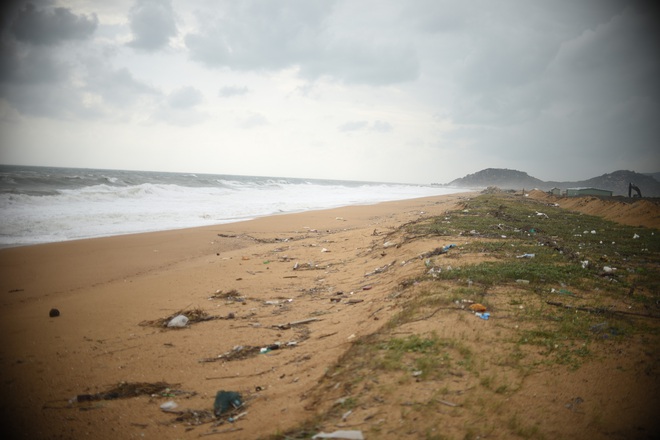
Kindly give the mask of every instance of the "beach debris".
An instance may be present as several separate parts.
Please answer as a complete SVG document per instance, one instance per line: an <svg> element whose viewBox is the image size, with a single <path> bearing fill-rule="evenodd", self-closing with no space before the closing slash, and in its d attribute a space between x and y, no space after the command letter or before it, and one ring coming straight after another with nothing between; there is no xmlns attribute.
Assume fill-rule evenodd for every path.
<svg viewBox="0 0 660 440"><path fill-rule="evenodd" d="M318 318L308 318L306 319L300 320L287 323L274 325L273 327L284 330L284 329L288 329L294 326L308 323L317 321L320 319Z"/></svg>
<svg viewBox="0 0 660 440"><path fill-rule="evenodd" d="M551 293L562 294L560 295L576 296L574 293L566 289L561 289L555 290L557 289L553 288L551 289Z"/></svg>
<svg viewBox="0 0 660 440"><path fill-rule="evenodd" d="M289 299L268 300L264 301L264 304L267 305L285 305L285 304L293 302L293 300L292 298L287 298Z"/></svg>
<svg viewBox="0 0 660 440"><path fill-rule="evenodd" d="M634 233L633 238L634 239L638 239L641 237L636 233Z"/></svg>
<svg viewBox="0 0 660 440"><path fill-rule="evenodd" d="M490 313L486 312L484 313L475 313L475 317L476 316L484 320L488 320L490 316Z"/></svg>
<svg viewBox="0 0 660 440"><path fill-rule="evenodd" d="M362 289L363 290L371 290L372 288L372 286L370 285L365 285L367 286L363 286Z"/></svg>
<svg viewBox="0 0 660 440"><path fill-rule="evenodd" d="M185 309L178 311L167 317L149 321L144 321L140 322L139 326L147 326L160 327L174 329L180 328L182 327L169 326L169 323L179 316L183 315L188 320L186 324L190 324L207 321L218 319L224 319L224 317L210 315L201 309L197 308L196 309L186 310ZM181 323L184 319L179 317L175 323Z"/></svg>
<svg viewBox="0 0 660 440"><path fill-rule="evenodd" d="M384 249L385 248L386 248L398 246L398 243L389 241L388 241L383 244Z"/></svg>
<svg viewBox="0 0 660 440"><path fill-rule="evenodd" d="M547 214L540 212L537 211L536 214L537 217L545 218L549 218Z"/></svg>
<svg viewBox="0 0 660 440"><path fill-rule="evenodd" d="M233 423L240 419L241 418L247 415L249 413L246 411L243 412L236 415L237 416L229 417L227 420L228 422Z"/></svg>
<svg viewBox="0 0 660 440"><path fill-rule="evenodd" d="M529 280L523 279L518 279L517 278L516 283L521 284L529 284L530 282Z"/></svg>
<svg viewBox="0 0 660 440"><path fill-rule="evenodd" d="M197 393L178 390L174 389L180 384L171 384L164 382L156 382L152 383L146 382L122 382L102 392L94 394L80 394L69 400L69 403L75 403L105 400L110 400L135 397L144 395L154 397L172 397L185 394L195 395Z"/></svg>
<svg viewBox="0 0 660 440"><path fill-rule="evenodd" d="M487 308L483 305L479 303L474 303L469 306L469 309L475 312L482 313L487 311Z"/></svg>
<svg viewBox="0 0 660 440"><path fill-rule="evenodd" d="M451 407L454 407L461 406L457 404L450 401L443 400L439 399L436 399L437 402Z"/></svg>
<svg viewBox="0 0 660 440"><path fill-rule="evenodd" d="M241 395L238 392L221 390L217 392L214 403L214 414L218 416L231 410L240 408L243 404Z"/></svg>
<svg viewBox="0 0 660 440"><path fill-rule="evenodd" d="M277 342L260 346L240 345L236 345L229 351L214 357L206 358L199 360L200 363L208 363L220 361L230 361L247 359L261 354L265 354L273 350L278 350L288 348L293 348L298 346L299 341L306 339L308 335L303 334L300 340L292 340L285 343Z"/></svg>
<svg viewBox="0 0 660 440"><path fill-rule="evenodd" d="M369 272L364 275L366 277L382 273L386 271L392 266L396 263L396 260L390 263L383 266L377 268L371 272Z"/></svg>
<svg viewBox="0 0 660 440"><path fill-rule="evenodd" d="M426 259L432 256L440 255L448 252L448 251L457 246L454 244L451 244L436 248L434 250L427 252L424 253L419 256L422 259Z"/></svg>
<svg viewBox="0 0 660 440"><path fill-rule="evenodd" d="M188 323L189 320L185 315L181 314L182 315L178 315L173 318L167 323L167 327L170 328L176 327L179 328L185 327Z"/></svg>
<svg viewBox="0 0 660 440"><path fill-rule="evenodd" d="M304 270L324 270L328 267L324 266L318 265L312 262L304 263L302 263L296 262L293 267L293 270L297 271Z"/></svg>
<svg viewBox="0 0 660 440"><path fill-rule="evenodd" d="M365 440L362 431L358 430L338 430L331 433L320 432L314 435L311 439L333 439L356 440Z"/></svg>
<svg viewBox="0 0 660 440"><path fill-rule="evenodd" d="M168 412L173 410L177 408L178 406L179 405L175 402L171 400L160 405L161 410Z"/></svg>
<svg viewBox="0 0 660 440"><path fill-rule="evenodd" d="M222 291L223 290L218 290L212 295L208 298L209 300L222 299L227 301L238 302L245 302L247 298L241 296L240 292L235 289L233 289L226 292Z"/></svg>
<svg viewBox="0 0 660 440"><path fill-rule="evenodd" d="M351 414L352 414L353 410L347 410L342 416L342 420L344 423Z"/></svg>
<svg viewBox="0 0 660 440"><path fill-rule="evenodd" d="M257 355L260 351L260 347L250 346L236 345L229 351L221 354L215 357L202 359L198 362L203 363L221 361L229 361L245 359Z"/></svg>
<svg viewBox="0 0 660 440"><path fill-rule="evenodd" d="M576 397L569 403L565 405L566 408L574 412L577 412L579 408L579 405L585 401L580 397Z"/></svg>
<svg viewBox="0 0 660 440"><path fill-rule="evenodd" d="M523 254L515 257L518 258L525 258L529 259L530 258L534 258L535 256L535 254L531 253L525 253Z"/></svg>
<svg viewBox="0 0 660 440"><path fill-rule="evenodd" d="M56 308L51 308L49 312L49 317L59 317L60 315L60 311Z"/></svg>

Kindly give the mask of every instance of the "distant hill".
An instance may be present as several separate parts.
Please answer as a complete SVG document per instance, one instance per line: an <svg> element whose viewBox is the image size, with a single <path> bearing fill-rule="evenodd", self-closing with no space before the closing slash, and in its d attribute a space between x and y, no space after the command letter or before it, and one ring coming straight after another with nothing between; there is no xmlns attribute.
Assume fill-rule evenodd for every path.
<svg viewBox="0 0 660 440"><path fill-rule="evenodd" d="M527 173L515 170L489 168L454 180L446 185L450 186L468 188L483 188L494 186L503 189L534 189L549 190L556 187L561 189L585 187L591 187L613 191L613 195L627 196L629 183L634 183L639 187L644 197L660 197L660 182L650 175L638 173L632 171L622 170L581 181L568 182L548 181L543 181L528 175Z"/></svg>
<svg viewBox="0 0 660 440"><path fill-rule="evenodd" d="M488 168L455 180L449 183L448 186L467 187L469 188L495 186L504 189L510 189L535 188L544 189L548 184L536 178L529 176L527 173L515 170L504 169Z"/></svg>
<svg viewBox="0 0 660 440"><path fill-rule="evenodd" d="M643 173L644 175L649 176L660 182L660 172L657 172L653 173Z"/></svg>

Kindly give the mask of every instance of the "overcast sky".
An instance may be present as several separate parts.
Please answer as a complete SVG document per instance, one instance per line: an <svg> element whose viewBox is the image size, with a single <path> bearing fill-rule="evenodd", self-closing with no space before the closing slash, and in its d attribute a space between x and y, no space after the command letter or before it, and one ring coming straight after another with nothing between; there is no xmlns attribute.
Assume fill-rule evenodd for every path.
<svg viewBox="0 0 660 440"><path fill-rule="evenodd" d="M0 163L17 164L423 183L444 183L488 167L517 169L544 180L580 180L623 169L645 172L660 172L660 58L658 54L658 14L641 2L613 0L396 0L235 0L36 0L1 6L0 87Z"/></svg>

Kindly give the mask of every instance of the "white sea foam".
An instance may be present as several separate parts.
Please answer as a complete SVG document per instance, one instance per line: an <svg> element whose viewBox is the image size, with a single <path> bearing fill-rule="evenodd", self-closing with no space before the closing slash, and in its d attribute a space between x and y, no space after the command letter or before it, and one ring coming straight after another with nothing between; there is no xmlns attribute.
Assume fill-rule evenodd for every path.
<svg viewBox="0 0 660 440"><path fill-rule="evenodd" d="M33 187L17 188L2 187L0 194L0 246L10 246L191 227L233 222L269 215L413 198L453 193L460 190L433 186L382 184L364 184L348 182L232 176L204 176L161 173L157 176L127 172L120 176L109 176L106 172L95 175L89 174L74 187L64 184L51 176L51 184L38 183L36 193ZM127 184L128 181L144 183Z"/></svg>

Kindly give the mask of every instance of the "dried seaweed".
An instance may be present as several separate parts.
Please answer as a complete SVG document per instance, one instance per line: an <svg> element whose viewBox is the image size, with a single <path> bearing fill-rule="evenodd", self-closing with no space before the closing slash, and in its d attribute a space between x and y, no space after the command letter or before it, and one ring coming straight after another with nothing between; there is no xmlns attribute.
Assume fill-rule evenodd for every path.
<svg viewBox="0 0 660 440"><path fill-rule="evenodd" d="M126 398L130 398L144 395L151 396L172 397L178 395L187 394L194 395L195 393L174 389L180 384L171 384L164 382L156 382L152 383L146 382L122 382L102 392L94 394L81 394L76 396L72 401L79 402L121 399Z"/></svg>

